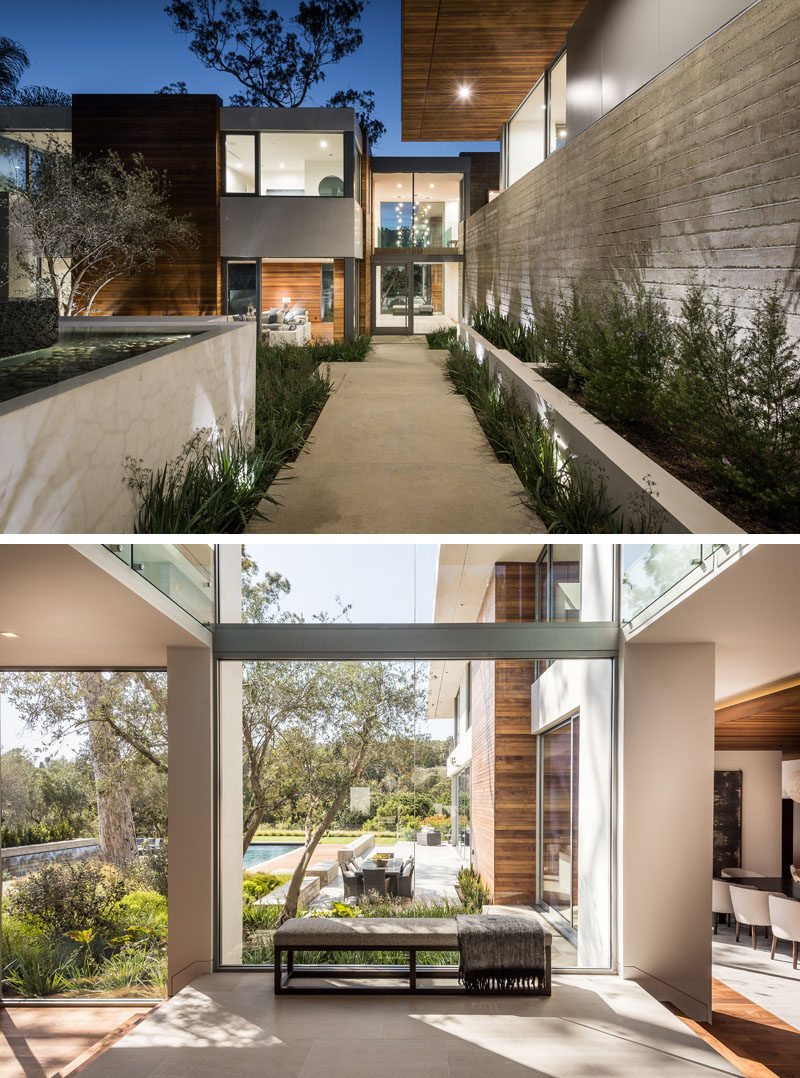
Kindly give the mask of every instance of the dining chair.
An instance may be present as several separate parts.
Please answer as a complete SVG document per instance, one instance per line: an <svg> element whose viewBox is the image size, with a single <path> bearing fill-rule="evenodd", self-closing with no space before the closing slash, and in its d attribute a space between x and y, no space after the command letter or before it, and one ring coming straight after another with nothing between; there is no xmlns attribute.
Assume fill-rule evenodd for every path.
<svg viewBox="0 0 800 1078"><path fill-rule="evenodd" d="M387 878L385 868L366 868L362 870L364 894L369 894L374 892L380 895L385 895L387 892Z"/></svg>
<svg viewBox="0 0 800 1078"><path fill-rule="evenodd" d="M733 917L734 911L731 899L730 890L731 885L724 880L712 879L712 907L713 929L714 934L717 934L720 914L724 914Z"/></svg>
<svg viewBox="0 0 800 1078"><path fill-rule="evenodd" d="M733 868L726 868L721 871L721 877L733 879L742 878L763 878L764 874L756 871L742 868Z"/></svg>
<svg viewBox="0 0 800 1078"><path fill-rule="evenodd" d="M415 866L413 860L408 860L404 866L401 874L399 875L397 883L399 897L414 898L414 876Z"/></svg>
<svg viewBox="0 0 800 1078"><path fill-rule="evenodd" d="M739 941L741 924L750 925L753 944L753 949L757 949L757 928L762 927L768 930L771 926L771 919L769 899L773 893L747 887L731 884L730 889L730 894L736 920L736 940Z"/></svg>
<svg viewBox="0 0 800 1078"><path fill-rule="evenodd" d="M797 970L798 950L798 942L800 942L800 902L782 895L770 894L769 899L769 906L773 936L770 958L774 958L777 938L788 940L792 943L792 955L793 969Z"/></svg>

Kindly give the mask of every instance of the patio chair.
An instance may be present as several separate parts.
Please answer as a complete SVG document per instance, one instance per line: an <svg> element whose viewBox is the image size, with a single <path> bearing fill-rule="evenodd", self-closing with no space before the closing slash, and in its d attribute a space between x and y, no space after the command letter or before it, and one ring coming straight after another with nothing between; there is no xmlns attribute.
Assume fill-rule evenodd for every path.
<svg viewBox="0 0 800 1078"><path fill-rule="evenodd" d="M734 915L734 911L730 894L730 884L723 880L712 879L712 907L713 929L714 934L717 934L720 914L724 914L730 917Z"/></svg>
<svg viewBox="0 0 800 1078"><path fill-rule="evenodd" d="M402 872L399 876L397 882L397 892L399 897L406 897L414 899L414 876L415 866L413 860L409 860L404 866Z"/></svg>
<svg viewBox="0 0 800 1078"><path fill-rule="evenodd" d="M741 924L750 925L753 944L753 949L757 949L757 928L764 927L766 931L771 927L770 902L771 893L744 886L730 885L730 894L736 920L736 940L739 941Z"/></svg>
<svg viewBox="0 0 800 1078"><path fill-rule="evenodd" d="M376 868L366 869L362 871L364 894L376 893L382 896L387 895L387 886L388 882L385 868Z"/></svg>
<svg viewBox="0 0 800 1078"><path fill-rule="evenodd" d="M800 939L800 902L782 895L770 894L769 899L769 906L773 936L770 958L774 959L777 938L788 940L792 943L792 955L793 969L797 970L798 950L798 943Z"/></svg>
<svg viewBox="0 0 800 1078"><path fill-rule="evenodd" d="M721 872L721 878L737 879L744 878L763 878L764 874L756 871L742 868L732 868L724 868Z"/></svg>
<svg viewBox="0 0 800 1078"><path fill-rule="evenodd" d="M344 898L353 897L357 897L361 894L360 882L358 874L350 869L349 866L342 866L341 870L344 888Z"/></svg>

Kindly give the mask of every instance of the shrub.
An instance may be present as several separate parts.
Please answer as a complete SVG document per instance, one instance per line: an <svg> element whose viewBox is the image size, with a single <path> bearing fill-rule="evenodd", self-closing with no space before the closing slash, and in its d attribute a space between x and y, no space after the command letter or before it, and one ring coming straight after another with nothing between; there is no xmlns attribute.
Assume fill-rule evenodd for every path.
<svg viewBox="0 0 800 1078"><path fill-rule="evenodd" d="M530 327L513 321L507 316L494 309L483 307L474 312L472 323L475 330L498 347L507 350L525 362L535 362L534 342L535 337Z"/></svg>
<svg viewBox="0 0 800 1078"><path fill-rule="evenodd" d="M97 861L80 861L72 863L56 863L45 866L18 883L8 900L9 912L20 919L42 927L57 935L64 935L72 930L89 929L107 931L114 926L113 909L124 895L126 888L122 876L114 869Z"/></svg>
<svg viewBox="0 0 800 1078"><path fill-rule="evenodd" d="M447 362L447 371L456 391L464 394L477 415L489 442L499 457L512 465L527 493L530 506L539 516L548 530L577 533L616 532L624 530L616 509L608 505L602 476L581 468L571 455L561 455L554 438L544 427L539 417L533 414L510 393L501 386L497 378L465 348L456 344L450 351Z"/></svg>
<svg viewBox="0 0 800 1078"><path fill-rule="evenodd" d="M77 971L70 959L64 960L53 943L40 937L30 937L20 931L13 936L3 926L3 991L27 998L41 998L57 994L70 988Z"/></svg>
<svg viewBox="0 0 800 1078"><path fill-rule="evenodd" d="M290 880L292 875L286 874L273 874L261 872L245 873L243 881L243 897L246 903L252 904Z"/></svg>
<svg viewBox="0 0 800 1078"><path fill-rule="evenodd" d="M168 894L168 844L165 840L160 847L141 851L135 866L129 875L142 888L146 891L153 891L166 898Z"/></svg>
<svg viewBox="0 0 800 1078"><path fill-rule="evenodd" d="M257 345L256 360L256 402L255 421L256 443L260 449L283 462L294 458L302 446L310 425L322 409L331 391L330 378L319 370L322 347L328 343L321 341L319 345L272 347L263 344Z"/></svg>
<svg viewBox="0 0 800 1078"><path fill-rule="evenodd" d="M102 992L112 992L119 989L147 989L152 996L163 997L167 996L167 962L166 953L161 950L150 950L145 945L139 944L124 949L118 953L109 956L100 966L94 978L93 988Z"/></svg>
<svg viewBox="0 0 800 1078"><path fill-rule="evenodd" d="M484 884L479 874L470 866L460 869L457 877L457 881L463 897L465 906L469 907L469 912L481 912L483 906L490 898L489 888Z"/></svg>
<svg viewBox="0 0 800 1078"><path fill-rule="evenodd" d="M113 911L114 918L119 926L125 929L134 929L157 935L166 934L168 922L168 910L166 897L155 891L136 890L124 895L119 901Z"/></svg>
<svg viewBox="0 0 800 1078"><path fill-rule="evenodd" d="M176 457L154 471L132 458L127 458L128 482L138 506L134 527L135 533L240 533L254 513L261 498L282 465L284 457L276 450L251 446L242 427L234 427L226 434L211 439L208 431L197 431Z"/></svg>
<svg viewBox="0 0 800 1078"><path fill-rule="evenodd" d="M439 329L425 335L429 349L447 349L457 341L457 332L455 327L452 326L445 329Z"/></svg>
<svg viewBox="0 0 800 1078"><path fill-rule="evenodd" d="M78 837L72 824L66 821L50 825L38 825L10 827L4 824L0 830L2 848L11 848L72 839Z"/></svg>

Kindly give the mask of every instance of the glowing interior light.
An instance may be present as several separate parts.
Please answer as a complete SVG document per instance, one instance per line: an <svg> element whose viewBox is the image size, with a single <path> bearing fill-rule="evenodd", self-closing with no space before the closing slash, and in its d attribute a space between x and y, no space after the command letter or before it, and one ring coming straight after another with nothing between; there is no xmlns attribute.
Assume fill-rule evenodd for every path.
<svg viewBox="0 0 800 1078"><path fill-rule="evenodd" d="M458 95L459 99L463 100L467 100L471 95L471 87L463 83L458 90Z"/></svg>

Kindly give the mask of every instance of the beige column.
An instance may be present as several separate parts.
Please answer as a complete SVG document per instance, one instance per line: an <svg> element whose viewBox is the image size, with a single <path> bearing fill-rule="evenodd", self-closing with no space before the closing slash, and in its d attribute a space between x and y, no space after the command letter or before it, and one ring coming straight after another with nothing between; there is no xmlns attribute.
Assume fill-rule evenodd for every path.
<svg viewBox="0 0 800 1078"><path fill-rule="evenodd" d="M620 654L618 894L620 971L625 978L637 980L658 999L671 1002L692 1018L704 1021L711 1019L711 883L712 879L715 655L713 644L641 645L623 643Z"/></svg>
<svg viewBox="0 0 800 1078"><path fill-rule="evenodd" d="M169 808L169 933L168 976L170 996L198 976L211 970L213 959L213 718L212 655L208 648L169 647L167 651L169 766L168 788Z"/></svg>
<svg viewBox="0 0 800 1078"><path fill-rule="evenodd" d="M242 741L242 663L227 661L218 665L219 739L218 755L219 777L219 810L220 867L219 888L220 964L238 965L242 961L242 842L243 834L242 811L243 796ZM219 622L242 622L242 607L241 545L237 544L220 544L218 551Z"/></svg>

